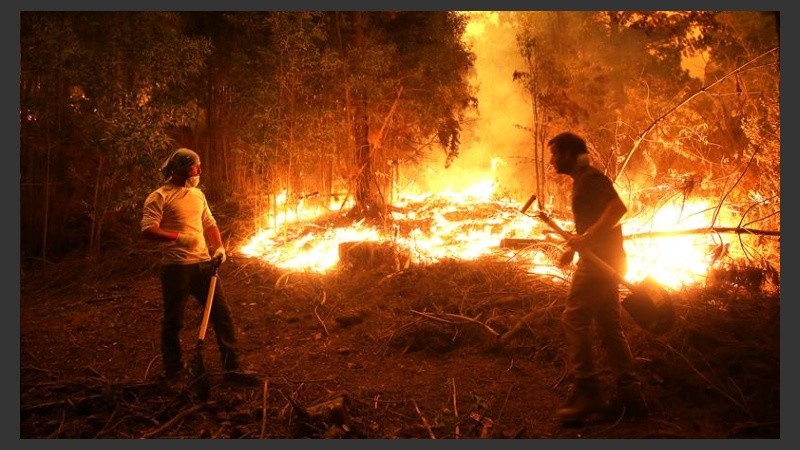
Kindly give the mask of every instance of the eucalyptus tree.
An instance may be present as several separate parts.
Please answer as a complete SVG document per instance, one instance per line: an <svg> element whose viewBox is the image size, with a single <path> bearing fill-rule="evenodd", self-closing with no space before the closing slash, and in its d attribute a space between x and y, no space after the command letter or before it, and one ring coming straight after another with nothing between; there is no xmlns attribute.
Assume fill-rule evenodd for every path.
<svg viewBox="0 0 800 450"><path fill-rule="evenodd" d="M672 78L673 71L660 72L655 68L650 72L661 76L651 78L662 82L653 98L662 100L648 105L651 116L640 120L639 133L620 167L621 171L636 157L639 144L653 162L646 172L651 182L674 188L684 197L695 193L708 198L718 197L714 220L724 204L731 210L759 212L776 224L779 207L780 129L779 98L780 90L778 22L776 13L753 11L685 11L679 12L644 14L615 13L614 17L626 28L647 35L651 60L666 67L681 66L686 77ZM768 204L772 213L761 208ZM684 64L695 61L694 67Z"/></svg>
<svg viewBox="0 0 800 450"><path fill-rule="evenodd" d="M113 215L135 216L145 193L152 188L157 166L172 143L168 130L191 122L194 112L180 88L187 85L191 77L199 73L209 49L207 41L184 36L178 15L171 13L149 12L76 12L44 13L30 12L21 16L22 67L21 84L27 90L22 105L26 112L21 123L21 135L29 138L28 127L59 130L61 139L49 142L48 151L55 154L60 171L52 181L63 188L51 191L49 203L61 206L60 224L76 224L75 233L84 238L92 252L100 248L103 225ZM38 141L26 140L21 152L37 152ZM58 111L58 115L43 114L42 104L47 104L46 109ZM59 234L64 237L68 230L62 229Z"/></svg>
<svg viewBox="0 0 800 450"><path fill-rule="evenodd" d="M342 63L337 53L330 48L327 32L328 17L319 12L275 12L270 15L267 22L270 27L270 47L275 57L270 102L273 106L270 118L275 121L274 133L271 140L275 150L274 164L282 171L275 171L277 184L280 190L290 194L291 201L284 202L287 207L295 205L310 196L321 195L325 200L334 195L334 177L340 178L337 162L342 146L337 136L348 136L348 131L342 118L343 101L337 94L341 92Z"/></svg>
<svg viewBox="0 0 800 450"><path fill-rule="evenodd" d="M699 125L693 109L674 108L681 97L697 90L703 85L682 66L685 56L690 53L692 46L703 46L704 36L696 34L698 29L712 17L708 12L651 12L615 11L524 13L520 22L519 42L521 53L529 62L529 67L517 75L537 106L536 140L541 149L544 137L564 128L573 129L586 137L597 161L612 178L625 177L619 181L632 189L674 176L676 171L669 172L665 169L673 166L674 146L679 143L688 123ZM634 170L622 174L629 161L633 163ZM676 176L669 182L679 183L681 178ZM660 117L665 111L673 111L666 117Z"/></svg>
<svg viewBox="0 0 800 450"><path fill-rule="evenodd" d="M443 150L450 160L458 155L460 129L464 110L475 103L466 78L472 64L472 55L461 40L466 20L456 13L446 12L275 12L186 13L191 31L212 41L214 50L208 60L204 82L194 89L204 125L195 131L199 149L213 165L209 178L212 194L235 188L233 199L245 194L256 199L262 194L248 190L244 178L263 188L269 197L283 191L294 199L319 191L327 196L342 195L339 200L355 199L355 216L382 217L391 184L392 168L399 164L411 164L427 152Z"/></svg>
<svg viewBox="0 0 800 450"><path fill-rule="evenodd" d="M537 106L537 129L572 128L587 137L597 162L625 188L633 214L643 209L656 209L661 202L692 197L713 201L711 226L715 225L723 211L739 215L740 227L756 223L779 228L780 204L780 66L779 13L771 11L599 11L530 13L524 16L520 29L520 50L530 63L517 76ZM766 243L740 245L748 255L769 256Z"/></svg>
<svg viewBox="0 0 800 450"><path fill-rule="evenodd" d="M64 202L51 200L52 187L62 184L67 175L62 160L65 156L70 136L70 120L74 119L70 106L70 81L77 78L77 72L71 64L79 50L78 39L73 31L68 17L57 13L40 13L22 12L20 24L20 154L21 246L23 256L40 256L44 262L48 257L48 240L50 233L51 207ZM62 222L67 211L57 210L55 223ZM60 98L61 102L51 101Z"/></svg>
<svg viewBox="0 0 800 450"><path fill-rule="evenodd" d="M692 101L695 105L694 109L708 126L690 148L694 165L706 168L703 182L716 190L720 202L732 205L742 214L741 226L757 224L762 227L780 229L780 165L781 161L780 66L779 11L718 11L702 29L705 39L699 48L707 58L704 74L704 90Z"/></svg>
<svg viewBox="0 0 800 450"><path fill-rule="evenodd" d="M392 184L379 181L391 179L392 165L413 164L420 156L432 151L444 151L449 162L458 155L461 128L465 111L476 104L467 76L472 67L474 57L462 39L467 19L455 12L440 11L428 12L356 12L334 13L332 35L336 38L345 67L344 85L342 91L351 128L354 157L351 171L352 189L356 205L352 213L369 217L381 217L385 212L387 193Z"/></svg>

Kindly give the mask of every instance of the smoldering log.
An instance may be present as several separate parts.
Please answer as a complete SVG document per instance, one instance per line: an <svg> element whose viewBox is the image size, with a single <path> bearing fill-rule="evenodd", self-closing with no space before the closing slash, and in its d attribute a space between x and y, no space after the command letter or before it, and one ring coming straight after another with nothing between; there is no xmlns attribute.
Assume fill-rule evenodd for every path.
<svg viewBox="0 0 800 450"><path fill-rule="evenodd" d="M645 232L625 235L623 239L630 240L649 238L672 237L697 234L748 234L760 236L771 236L780 237L780 231L754 229L745 227L711 227L709 228L701 228L682 230ZM540 239L525 239L505 238L500 241L500 248L521 249L543 244L557 242L550 238Z"/></svg>
<svg viewBox="0 0 800 450"><path fill-rule="evenodd" d="M780 237L780 231L764 230L742 227L712 227L708 228L702 228L682 230L666 231L657 231L632 234L624 236L625 239L653 238L662 237L672 237L684 235L699 234L729 233L738 234L749 234L761 236L773 236Z"/></svg>

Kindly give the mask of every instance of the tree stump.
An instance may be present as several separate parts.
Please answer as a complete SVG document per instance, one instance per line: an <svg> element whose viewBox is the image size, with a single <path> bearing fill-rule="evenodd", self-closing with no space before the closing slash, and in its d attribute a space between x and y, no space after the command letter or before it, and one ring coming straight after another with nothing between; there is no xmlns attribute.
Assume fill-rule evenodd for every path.
<svg viewBox="0 0 800 450"><path fill-rule="evenodd" d="M343 242L339 244L339 264L344 267L358 270L375 269L381 268L395 270L401 270L408 267L410 260L409 254L396 250L392 243L384 243L372 241L357 241L355 242Z"/></svg>

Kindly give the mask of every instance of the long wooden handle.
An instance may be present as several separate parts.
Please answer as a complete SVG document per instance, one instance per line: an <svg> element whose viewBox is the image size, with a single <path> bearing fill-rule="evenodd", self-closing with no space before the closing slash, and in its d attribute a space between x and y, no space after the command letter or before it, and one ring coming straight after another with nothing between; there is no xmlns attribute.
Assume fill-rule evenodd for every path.
<svg viewBox="0 0 800 450"><path fill-rule="evenodd" d="M199 339L200 341L204 340L208 325L213 299L214 294L217 280L217 276L215 272L210 280L210 284L206 301L201 325L199 333Z"/></svg>
<svg viewBox="0 0 800 450"><path fill-rule="evenodd" d="M524 214L532 205L535 200L537 199L537 195L533 194L527 201L520 210L520 212Z"/></svg>
<svg viewBox="0 0 800 450"><path fill-rule="evenodd" d="M624 285L632 291L636 289L635 285L625 279L622 275L606 262L589 249L584 249L579 251L580 255L586 258L606 272L609 275L617 279L619 283ZM543 212L538 212L536 216L543 221L566 240L572 237L572 234L562 229L559 225Z"/></svg>

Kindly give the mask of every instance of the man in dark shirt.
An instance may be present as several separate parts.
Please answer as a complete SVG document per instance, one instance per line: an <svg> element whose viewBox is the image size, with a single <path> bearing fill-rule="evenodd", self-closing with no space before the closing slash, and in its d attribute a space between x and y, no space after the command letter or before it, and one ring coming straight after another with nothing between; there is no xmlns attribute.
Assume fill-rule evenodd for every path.
<svg viewBox="0 0 800 450"><path fill-rule="evenodd" d="M633 371L633 360L621 323L618 280L585 258L579 258L562 316L569 355L568 361L572 385L571 392L565 404L557 409L555 416L565 424L580 422L595 414L607 415L642 416L648 413L639 382ZM626 272L626 260L620 222L627 210L609 178L589 163L589 157L585 141L573 133L566 132L553 137L548 143L551 153L551 162L557 173L568 175L573 179L572 204L576 233L567 243L567 249L559 262L563 265L571 263L576 251L589 250L621 274ZM592 326L594 322L607 365L615 378L612 401L606 402L593 351Z"/></svg>

